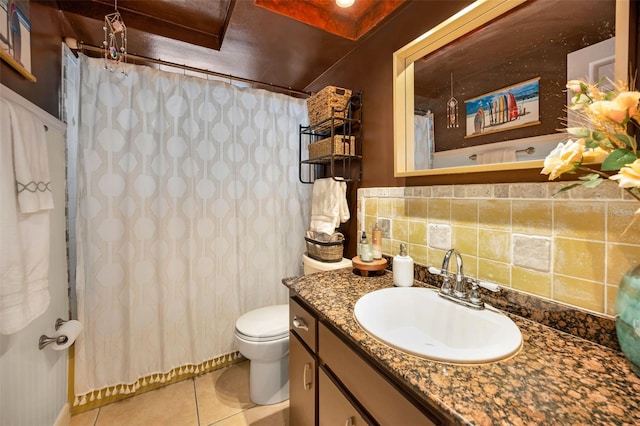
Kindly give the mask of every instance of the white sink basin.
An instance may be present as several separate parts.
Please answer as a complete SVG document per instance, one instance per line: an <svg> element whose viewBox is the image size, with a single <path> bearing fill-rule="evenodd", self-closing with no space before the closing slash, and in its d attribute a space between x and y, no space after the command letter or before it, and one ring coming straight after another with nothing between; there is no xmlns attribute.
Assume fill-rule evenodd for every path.
<svg viewBox="0 0 640 426"><path fill-rule="evenodd" d="M371 335L397 349L433 360L454 363L484 363L504 359L518 352L522 345L522 335L515 323L507 316L492 309L476 310L456 304L439 296L435 290L417 287L395 287L374 291L365 295L356 302L354 312L358 323Z"/></svg>

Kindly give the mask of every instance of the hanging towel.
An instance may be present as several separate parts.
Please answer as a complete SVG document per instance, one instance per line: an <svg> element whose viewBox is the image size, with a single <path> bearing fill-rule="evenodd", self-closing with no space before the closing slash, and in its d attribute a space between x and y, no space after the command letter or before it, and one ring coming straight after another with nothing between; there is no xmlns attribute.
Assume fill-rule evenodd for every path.
<svg viewBox="0 0 640 426"><path fill-rule="evenodd" d="M484 152L477 155L477 164L487 164L498 163L513 162L517 161L516 157L516 153L514 149L501 149L497 150L493 150Z"/></svg>
<svg viewBox="0 0 640 426"><path fill-rule="evenodd" d="M317 179L313 185L310 230L331 235L340 224L345 222L350 219L350 214L346 198L346 182L342 181L337 181L331 177L324 179Z"/></svg>
<svg viewBox="0 0 640 426"><path fill-rule="evenodd" d="M11 334L20 330L47 310L50 298L48 287L49 253L49 209L53 208L53 200L50 186L47 150L43 124L31 113L22 107L0 99L0 321L0 334Z"/></svg>

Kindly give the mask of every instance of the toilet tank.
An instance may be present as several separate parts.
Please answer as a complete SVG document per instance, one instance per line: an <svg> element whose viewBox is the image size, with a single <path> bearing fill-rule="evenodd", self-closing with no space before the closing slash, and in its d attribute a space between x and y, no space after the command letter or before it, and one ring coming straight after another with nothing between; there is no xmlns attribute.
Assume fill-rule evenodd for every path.
<svg viewBox="0 0 640 426"><path fill-rule="evenodd" d="M304 274L307 275L318 272L334 270L343 268L348 267L352 267L352 261L348 259L344 258L338 262L323 262L313 259L309 257L305 254L303 254L303 260Z"/></svg>

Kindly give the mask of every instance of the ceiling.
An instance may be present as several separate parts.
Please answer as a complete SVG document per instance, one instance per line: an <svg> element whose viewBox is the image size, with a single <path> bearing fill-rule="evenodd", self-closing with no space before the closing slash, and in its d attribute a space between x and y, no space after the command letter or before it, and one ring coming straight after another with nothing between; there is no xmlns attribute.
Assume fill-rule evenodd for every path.
<svg viewBox="0 0 640 426"><path fill-rule="evenodd" d="M160 60L302 91L334 64L365 39L378 27L406 4L406 0L356 0L354 5L347 9L340 8L331 0L117 0L117 8L127 29L127 53ZM84 45L102 47L105 36L104 25L105 15L115 12L116 0L57 0L64 37L73 38Z"/></svg>

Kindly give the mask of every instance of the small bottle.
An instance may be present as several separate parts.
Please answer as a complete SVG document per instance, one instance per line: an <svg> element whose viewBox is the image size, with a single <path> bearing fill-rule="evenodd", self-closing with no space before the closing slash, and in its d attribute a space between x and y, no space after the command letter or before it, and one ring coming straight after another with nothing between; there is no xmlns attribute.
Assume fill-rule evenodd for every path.
<svg viewBox="0 0 640 426"><path fill-rule="evenodd" d="M395 286L402 287L409 287L413 285L414 277L414 262L412 258L407 255L406 245L402 242L400 245L400 253L393 258L393 281Z"/></svg>
<svg viewBox="0 0 640 426"><path fill-rule="evenodd" d="M360 257L361 261L366 262L373 262L373 248L371 244L368 240L366 236L366 232L362 231L362 238L360 242Z"/></svg>
<svg viewBox="0 0 640 426"><path fill-rule="evenodd" d="M382 231L379 227L377 222L373 226L372 236L373 256L376 260L382 258Z"/></svg>

